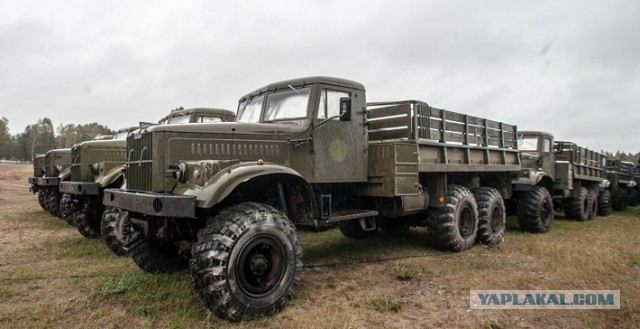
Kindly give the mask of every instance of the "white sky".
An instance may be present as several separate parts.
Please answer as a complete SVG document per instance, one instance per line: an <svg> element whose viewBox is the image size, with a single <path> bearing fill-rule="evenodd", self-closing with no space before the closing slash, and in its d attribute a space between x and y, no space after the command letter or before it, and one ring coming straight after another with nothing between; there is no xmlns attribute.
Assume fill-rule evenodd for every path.
<svg viewBox="0 0 640 329"><path fill-rule="evenodd" d="M355 80L366 85L368 101L417 99L442 108L518 125L519 130L546 130L561 140L569 140L597 150L640 152L640 110L640 0L597 0L529 1L510 0L350 1L175 1L3 0L0 4L0 116L8 117L11 135L22 132L26 126L45 116L51 118L57 128L58 124L99 122L113 129L133 125L140 121L156 121L174 107L204 106L236 109L238 99L245 93L275 81L306 76L325 75Z"/></svg>

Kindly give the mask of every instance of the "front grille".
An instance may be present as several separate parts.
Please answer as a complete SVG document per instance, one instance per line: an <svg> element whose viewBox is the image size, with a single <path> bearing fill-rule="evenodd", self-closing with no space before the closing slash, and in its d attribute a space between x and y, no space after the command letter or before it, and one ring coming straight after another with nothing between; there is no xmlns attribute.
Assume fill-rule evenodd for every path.
<svg viewBox="0 0 640 329"><path fill-rule="evenodd" d="M71 180L74 181L80 181L82 177L82 173L81 150L83 148L78 145L71 149Z"/></svg>
<svg viewBox="0 0 640 329"><path fill-rule="evenodd" d="M126 174L127 184L127 188L132 190L147 191L152 191L152 183L153 179L152 174L152 133L141 133L137 135L131 133L127 139L127 170Z"/></svg>

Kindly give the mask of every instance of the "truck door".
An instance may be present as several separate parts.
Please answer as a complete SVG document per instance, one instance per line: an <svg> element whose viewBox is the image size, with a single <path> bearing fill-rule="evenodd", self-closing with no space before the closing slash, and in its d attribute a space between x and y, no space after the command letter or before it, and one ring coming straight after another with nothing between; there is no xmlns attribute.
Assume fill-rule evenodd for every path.
<svg viewBox="0 0 640 329"><path fill-rule="evenodd" d="M316 126L313 130L313 146L314 182L364 182L367 178L367 138L363 118L364 114L362 109L362 105L352 92L334 87L321 89L319 104L314 121ZM337 117L340 113L340 99L350 98L352 102L352 111L349 120L341 119ZM331 117L336 117L326 122L321 123ZM363 102L365 97L361 97Z"/></svg>

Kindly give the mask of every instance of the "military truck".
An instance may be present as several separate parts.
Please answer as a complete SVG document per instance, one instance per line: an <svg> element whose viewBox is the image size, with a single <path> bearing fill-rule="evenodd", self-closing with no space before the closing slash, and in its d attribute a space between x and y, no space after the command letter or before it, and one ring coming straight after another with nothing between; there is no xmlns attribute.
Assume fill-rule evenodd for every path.
<svg viewBox="0 0 640 329"><path fill-rule="evenodd" d="M63 149L56 149L46 152L45 157L44 172L42 176L37 179L37 183L39 191L38 199L44 200L44 208L49 211L52 215L62 218L60 210L60 200L61 196L58 189L60 182L68 179L70 175L71 155L71 148L65 148Z"/></svg>
<svg viewBox="0 0 640 329"><path fill-rule="evenodd" d="M120 187L124 180L122 170L125 160L125 146L127 134L139 127L129 127L118 130L115 135L100 135L90 141L85 141L74 145L71 149L71 171L69 180L60 182L59 191L62 195L60 205L62 217L74 225L82 235L88 238L96 238L100 236L100 221L104 208L102 204L102 190L107 187ZM104 139L103 136L110 136Z"/></svg>
<svg viewBox="0 0 640 329"><path fill-rule="evenodd" d="M609 192L611 193L612 205L613 210L620 211L625 209L629 206L633 206L637 205L637 198L636 181L634 180L636 163L614 159L608 159L606 167L606 172L607 178L610 182Z"/></svg>
<svg viewBox="0 0 640 329"><path fill-rule="evenodd" d="M70 220L82 235L87 238L96 238L103 236L110 250L119 255L124 254L117 232L122 232L114 230L114 226L122 222L122 216L126 216L126 212L121 213L114 209L105 209L102 203L103 189L108 188L119 188L124 182L123 170L126 159L126 136L132 131L141 127L129 127L118 130L114 135L102 135L91 141L87 141L74 145L72 152L71 176L69 181L61 182L59 190L63 195L61 204L63 217ZM160 120L159 124L168 124L172 122L204 122L235 118L235 114L227 110L204 108L189 109L179 108L171 111L171 113Z"/></svg>
<svg viewBox="0 0 640 329"><path fill-rule="evenodd" d="M354 81L324 77L313 77L274 83L250 93L240 99L236 123L154 126L134 132L127 139L127 190L105 189L104 204L130 212L128 219L133 233L126 248L137 265L148 272L170 271L190 265L193 285L202 302L218 316L231 320L272 313L284 308L302 269L302 250L295 225L339 222L341 233L352 238L365 238L380 226L389 227L408 225L428 227L434 245L441 249L458 251L471 247L477 240L495 244L503 238L505 222L504 198L510 198L512 190L511 177L521 170L516 139L516 126L435 108L421 101L366 103L365 86Z"/></svg>
<svg viewBox="0 0 640 329"><path fill-rule="evenodd" d="M608 214L610 196L606 190L600 193L600 186L604 179L606 158L604 154L587 149L570 142L554 141L554 137L550 133L535 131L520 131L518 139L523 169L513 182L514 186L515 198L519 204L517 212L520 226L532 232L547 232L553 218L553 209L563 209L566 217L571 219L582 220L593 219L597 214L604 215ZM528 197L523 197L522 191L529 192ZM543 215L539 216L541 211Z"/></svg>
<svg viewBox="0 0 640 329"><path fill-rule="evenodd" d="M33 194L38 193L38 202L41 207L45 210L47 210L45 206L45 201L44 194L40 193L40 187L38 184L38 179L44 175L45 158L45 154L36 154L33 160L33 167L34 171L33 176L29 177L28 180L30 187L29 191L33 193Z"/></svg>

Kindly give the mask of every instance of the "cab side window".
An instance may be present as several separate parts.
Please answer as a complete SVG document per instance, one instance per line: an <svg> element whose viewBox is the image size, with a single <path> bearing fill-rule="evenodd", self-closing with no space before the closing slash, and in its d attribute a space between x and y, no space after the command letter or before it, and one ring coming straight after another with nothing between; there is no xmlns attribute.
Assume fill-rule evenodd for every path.
<svg viewBox="0 0 640 329"><path fill-rule="evenodd" d="M325 119L336 116L340 115L340 98L350 98L350 93L342 91L338 91L326 89L323 89L321 92L319 105L317 119ZM335 120L339 120L339 118L335 118Z"/></svg>
<svg viewBox="0 0 640 329"><path fill-rule="evenodd" d="M543 138L542 153L551 153L551 140L547 138Z"/></svg>

